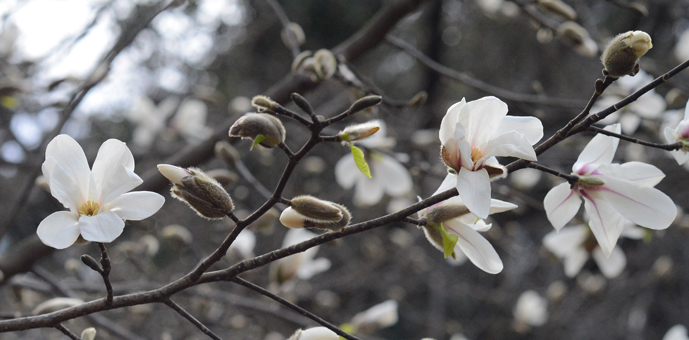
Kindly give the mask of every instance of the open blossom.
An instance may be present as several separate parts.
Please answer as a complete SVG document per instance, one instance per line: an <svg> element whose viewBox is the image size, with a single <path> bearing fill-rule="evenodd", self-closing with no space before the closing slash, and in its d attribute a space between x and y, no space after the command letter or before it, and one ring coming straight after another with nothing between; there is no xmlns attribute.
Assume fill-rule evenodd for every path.
<svg viewBox="0 0 689 340"><path fill-rule="evenodd" d="M652 229L665 229L671 224L677 213L676 207L669 197L653 187L664 177L664 173L653 165L639 162L629 162L622 164L611 164L620 139L599 134L593 138L581 153L573 168L573 173L579 176L578 182L572 188L569 183L563 183L551 189L545 198L544 203L547 217L558 231L577 214L583 198L586 211L591 219L589 225L606 257L610 255L624 227L625 218L641 226ZM620 133L619 123L604 128L609 131Z"/></svg>
<svg viewBox="0 0 689 340"><path fill-rule="evenodd" d="M100 148L92 168L89 168L85 154L77 142L68 135L58 135L48 145L46 151L46 159L42 166L43 174L50 187L51 194L69 210L56 212L45 218L38 226L37 234L43 243L54 248L61 249L71 246L80 236L87 241L110 243L121 234L125 225L124 220L139 220L147 218L159 210L165 201L160 194L145 191L128 193L144 181L134 173L134 158L124 142L114 139L106 140Z"/></svg>
<svg viewBox="0 0 689 340"><path fill-rule="evenodd" d="M562 260L564 265L565 275L571 278L576 276L581 270L588 259L592 257L605 277L609 279L615 278L621 274L625 267L627 261L624 253L619 246L615 246L609 256L604 255L600 247L591 242L592 240L590 232L586 225L578 225L563 228L559 232L553 231L547 234L543 239L543 243L546 248ZM644 235L644 229L635 226L631 223L625 223L621 236L633 239L641 239Z"/></svg>
<svg viewBox="0 0 689 340"><path fill-rule="evenodd" d="M611 114L599 122L601 124L611 124L619 121L622 126L622 131L626 134L630 134L635 132L640 124L642 119L658 119L666 108L667 105L663 97L652 89L628 105ZM615 104L644 86L653 81L653 77L642 70L634 76L624 76L620 78L604 92L604 94L592 107L591 112L595 113L605 109Z"/></svg>
<svg viewBox="0 0 689 340"><path fill-rule="evenodd" d="M479 232L488 231L492 225L486 223L468 210L460 195L449 199L419 211L419 218L427 218L429 226L424 226L424 232L431 243L439 249L443 251L442 235L434 227L442 223L448 233L458 235L458 240L453 252L464 254L475 265L480 269L491 274L496 274L502 271L503 264L499 256L493 247ZM518 207L512 203L491 199L489 213L497 213L511 210ZM443 182L434 195L454 187L454 178L447 177Z"/></svg>
<svg viewBox="0 0 689 340"><path fill-rule="evenodd" d="M689 159L689 154L687 153L689 150L689 102L688 100L685 110L684 114L684 118L680 121L676 128L672 129L671 127L665 127L664 132L664 136L668 144L679 142L684 142L684 147L679 150L670 151L672 155L680 165L686 163Z"/></svg>
<svg viewBox="0 0 689 340"><path fill-rule="evenodd" d="M439 135L442 144L441 153L443 160L453 173L447 176L456 178L456 187L465 204L472 213L481 218L487 218L491 204L491 191L490 182L491 178L505 176L505 169L497 161L495 157L504 156L517 157L532 161L536 161L536 154L531 146L543 137L542 123L536 117L525 117L507 116L508 109L506 104L497 98L488 96L468 103L463 99L449 108L441 124Z"/></svg>
<svg viewBox="0 0 689 340"><path fill-rule="evenodd" d="M396 159L388 155L372 150L373 149L388 149L395 145L395 139L385 136L386 127L383 121L374 121L370 123L380 127L376 133L365 139L355 142L369 149L367 160L370 167L371 179L359 171L352 155L348 154L341 158L335 166L335 176L338 184L344 188L349 189L355 186L354 201L356 205L369 206L377 204L386 193L394 197L401 196L410 192L413 186L412 178L408 170Z"/></svg>

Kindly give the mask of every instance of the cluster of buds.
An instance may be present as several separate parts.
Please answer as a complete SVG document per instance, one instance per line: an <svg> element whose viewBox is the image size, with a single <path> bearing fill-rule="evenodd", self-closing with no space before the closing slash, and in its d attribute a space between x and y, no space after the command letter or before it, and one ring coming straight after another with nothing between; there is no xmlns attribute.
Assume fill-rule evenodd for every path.
<svg viewBox="0 0 689 340"><path fill-rule="evenodd" d="M261 113L247 113L236 121L230 128L229 133L229 137L240 137L244 139L252 139L257 143L267 148L273 148L284 142L286 133L285 129L280 120L271 114Z"/></svg>
<svg viewBox="0 0 689 340"><path fill-rule="evenodd" d="M232 200L220 183L200 170L201 169L191 168L185 169L180 167L164 164L159 164L158 168L161 174L171 181L173 185L171 192L172 196L184 202L201 216L210 219L216 219L224 217L231 213L234 208Z"/></svg>
<svg viewBox="0 0 689 340"><path fill-rule="evenodd" d="M337 70L338 63L336 58L329 50L321 49L314 54L310 51L305 51L299 54L295 59L291 67L293 73L307 75L315 82L319 82L331 78Z"/></svg>
<svg viewBox="0 0 689 340"><path fill-rule="evenodd" d="M346 207L336 203L323 200L307 195L303 195L292 199L289 207L283 211L280 217L281 223L287 227L292 228L312 228L325 229L337 231L348 225L351 219L351 215Z"/></svg>
<svg viewBox="0 0 689 340"><path fill-rule="evenodd" d="M646 33L642 31L630 31L625 33L620 34L613 38L606 48L601 58L603 64L607 75L613 77L619 77L627 75L635 76L639 71L638 59L647 53L653 46L651 42L651 37Z"/></svg>

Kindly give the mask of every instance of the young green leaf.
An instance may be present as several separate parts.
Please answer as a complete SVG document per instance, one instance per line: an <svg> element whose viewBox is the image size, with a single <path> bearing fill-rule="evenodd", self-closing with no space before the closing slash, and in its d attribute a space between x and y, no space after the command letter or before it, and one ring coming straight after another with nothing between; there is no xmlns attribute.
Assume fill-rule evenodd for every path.
<svg viewBox="0 0 689 340"><path fill-rule="evenodd" d="M441 223L439 228L442 234L443 240L444 255L446 259L454 253L454 249L458 241L458 235L453 234L449 234L443 224Z"/></svg>
<svg viewBox="0 0 689 340"><path fill-rule="evenodd" d="M259 144L266 139L266 136L262 134L258 134L255 139L250 149L251 150L253 150L254 147Z"/></svg>
<svg viewBox="0 0 689 340"><path fill-rule="evenodd" d="M372 177L370 171L370 169L365 159L365 157L363 151L359 148L351 144L350 144L352 152L356 165L361 172L365 175L370 178Z"/></svg>

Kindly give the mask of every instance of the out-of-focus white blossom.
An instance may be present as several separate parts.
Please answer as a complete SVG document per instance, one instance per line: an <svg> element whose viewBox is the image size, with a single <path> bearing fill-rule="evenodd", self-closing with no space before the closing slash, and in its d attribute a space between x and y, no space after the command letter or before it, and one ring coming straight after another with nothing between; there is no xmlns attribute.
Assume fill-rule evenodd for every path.
<svg viewBox="0 0 689 340"><path fill-rule="evenodd" d="M158 134L164 130L167 120L175 111L179 103L179 99L175 97L167 97L156 106L154 102L145 95L136 99L134 103L126 113L126 117L137 125L133 133L133 141L135 145L146 148L150 147Z"/></svg>
<svg viewBox="0 0 689 340"><path fill-rule="evenodd" d="M548 304L547 299L541 296L536 292L532 290L527 290L520 295L514 308L513 312L516 322L520 323L524 323L530 326L538 327L544 325L548 319L547 306Z"/></svg>
<svg viewBox="0 0 689 340"><path fill-rule="evenodd" d="M677 59L681 62L685 61L689 59L689 28L680 34L679 38L675 46L674 50L674 54Z"/></svg>
<svg viewBox="0 0 689 340"><path fill-rule="evenodd" d="M670 328L664 336L662 340L689 340L689 336L687 332L687 328L683 325L681 323Z"/></svg>
<svg viewBox="0 0 689 340"><path fill-rule="evenodd" d="M326 258L322 258L314 259L318 250L319 246L315 246L304 251L281 259L275 262L271 267L271 272L278 283L282 283L296 277L302 280L307 280L319 273L326 271L330 268L331 262ZM316 234L304 229L290 229L286 234L282 244L282 248L288 247L308 240L317 236Z"/></svg>
<svg viewBox="0 0 689 340"><path fill-rule="evenodd" d="M207 106L203 101L196 99L185 99L180 105L175 115L170 122L170 126L173 130L184 138L188 142L192 144L198 143L206 139L212 133L212 129L206 125L207 113Z"/></svg>
<svg viewBox="0 0 689 340"><path fill-rule="evenodd" d="M325 327L316 327L305 330L298 329L288 340L337 340L341 337L331 330Z"/></svg>
<svg viewBox="0 0 689 340"><path fill-rule="evenodd" d="M356 314L352 319L351 324L354 328L356 333L370 334L379 329L391 326L397 323L399 318L398 313L398 303L394 300L389 300L376 305L363 312Z"/></svg>
<svg viewBox="0 0 689 340"><path fill-rule="evenodd" d="M684 146L683 149L671 151L671 154L680 165L686 163L689 159L689 100L685 108L685 109L683 118L674 129L668 126L663 129L664 136L668 144L679 142L683 142Z"/></svg>

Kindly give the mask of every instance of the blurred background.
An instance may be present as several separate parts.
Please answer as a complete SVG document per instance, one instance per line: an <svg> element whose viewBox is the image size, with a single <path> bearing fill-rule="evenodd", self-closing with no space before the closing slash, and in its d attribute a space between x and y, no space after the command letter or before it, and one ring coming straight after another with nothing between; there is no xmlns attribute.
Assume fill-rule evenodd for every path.
<svg viewBox="0 0 689 340"><path fill-rule="evenodd" d="M238 217L246 217L266 200L255 182L272 191L288 161L281 151L258 147L250 151L251 142L227 138L227 127L245 112L252 112L251 97L266 94L299 113L286 95L296 90L307 98L320 116L331 117L365 94L381 94L385 102L327 130L333 134L351 123L379 119L386 123L385 139L366 146L373 180L345 188L335 170L339 160L351 156L348 147L322 143L296 168L283 196L290 198L305 193L348 206L356 223L394 212L434 193L447 172L439 156L438 128L447 108L457 101L495 95L509 104L510 114L536 116L542 121L548 137L584 108L602 71L598 55L615 34L640 29L652 35L653 47L641 60L642 74L621 79L606 92L610 105L689 58L689 0L530 1L476 0L381 1L305 0L201 0L176 3L126 0L2 0L0 6L0 260L0 319L28 315L43 301L68 294L87 301L104 296L101 277L79 261L81 254L99 255L98 247L90 243L52 252L38 242L34 232L41 219L63 208L42 185L40 171L47 142L59 131L77 138L92 163L101 142L113 137L126 142L136 158L136 172L146 181L139 190L156 190L167 196L165 206L149 220L128 223L123 235L108 246L113 263L112 280L117 294L153 289L181 277L218 246L233 227L229 220L207 221L168 195L169 185L158 176L155 165L163 162L203 168L222 178L235 203ZM519 204L518 209L490 217L493 226L485 235L501 256L505 269L495 276L483 272L467 261L446 261L414 224L393 224L322 245L313 258L301 259L299 275L278 278L275 265L252 270L241 277L273 291L337 325L347 324L357 314L389 299L397 302L398 318L378 326L358 327L362 339L661 339L674 324L689 326L689 247L689 217L682 212L689 207L689 173L665 152L621 141L615 161L645 161L661 168L667 177L657 186L677 203L680 213L672 227L619 240L623 256L610 272L591 258L579 272L566 275L561 261L543 245L543 237L553 230L543 210L543 196L562 180L526 169L493 183L493 197ZM174 299L220 336L229 339L286 339L297 329L316 325L311 321L233 283L214 283L193 288L176 295ZM163 305L144 305L101 313L100 319L81 318L65 324L74 331L96 326L99 339L205 339L205 335ZM661 143L661 128L680 121L689 95L689 75L685 70L617 115L628 135ZM272 251L283 245L287 231L277 220L278 209L243 233L241 241L215 268L224 268L246 258ZM592 134L573 136L538 158L542 164L567 173ZM344 57L333 77L322 79L293 62L298 52L322 49ZM366 32L382 37L357 50L344 44L380 13L388 13L395 7L392 29ZM0 339L56 339L65 337L52 328L1 334ZM306 141L307 129L285 118L288 146L296 151ZM230 166L212 152L217 140L230 142L242 158ZM394 164L400 183L390 185L374 163ZM367 190L372 186L397 188L384 193ZM581 212L570 225L585 223Z"/></svg>

